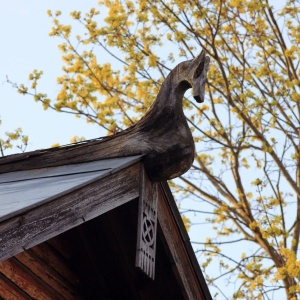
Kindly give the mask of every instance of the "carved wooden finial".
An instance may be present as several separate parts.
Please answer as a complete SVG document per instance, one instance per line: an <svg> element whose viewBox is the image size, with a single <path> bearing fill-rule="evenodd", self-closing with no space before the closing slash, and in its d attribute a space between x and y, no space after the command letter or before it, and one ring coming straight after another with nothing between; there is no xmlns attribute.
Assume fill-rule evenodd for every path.
<svg viewBox="0 0 300 300"><path fill-rule="evenodd" d="M147 172L151 180L158 181L171 179L181 175L191 167L194 157L194 145L192 136L182 109L182 99L187 89L193 88L193 96L197 102L204 102L204 96L206 77L210 58L206 56L203 50L196 58L180 63L170 72L163 84L156 99L151 107L144 117L133 126L121 132L109 137L72 146L31 152L9 157L5 157L0 160L0 173L14 171L76 163L79 163L102 159L117 157L144 154L143 161ZM15 163L20 160L20 164Z"/></svg>
<svg viewBox="0 0 300 300"><path fill-rule="evenodd" d="M193 97L198 102L203 102L205 89L206 76L209 63L209 58L203 50L195 59L179 63L170 73L163 84L157 98L148 112L137 124L119 135L120 147L120 154L126 155L129 153L135 154L138 152L145 154L144 163L148 174L151 179L158 181L171 179L179 176L185 172L191 167L194 157L194 144L192 136L182 109L182 99L187 89L193 88Z"/></svg>

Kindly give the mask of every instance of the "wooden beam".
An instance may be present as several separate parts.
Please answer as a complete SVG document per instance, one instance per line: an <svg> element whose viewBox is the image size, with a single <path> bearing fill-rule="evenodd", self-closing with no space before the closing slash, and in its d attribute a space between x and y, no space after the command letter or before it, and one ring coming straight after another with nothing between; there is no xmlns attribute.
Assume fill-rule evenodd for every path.
<svg viewBox="0 0 300 300"><path fill-rule="evenodd" d="M42 261L44 265L47 265L47 267L57 271L62 278L62 280L74 287L78 287L79 278L72 272L72 266L70 266L68 261L58 252L58 250L49 245L50 244L46 242L38 245L30 249L30 250L38 260ZM70 245L70 249L73 250L73 245ZM61 240L60 239L60 244L63 244Z"/></svg>
<svg viewBox="0 0 300 300"><path fill-rule="evenodd" d="M192 300L196 299L199 300L206 300L211 298L205 298L201 289L199 282L188 253L187 252L179 229L176 221L167 200L161 187L159 185L158 212L158 220L164 236L171 255L170 259L174 262L175 268L178 274L178 281L181 286L182 291L186 298Z"/></svg>
<svg viewBox="0 0 300 300"><path fill-rule="evenodd" d="M63 299L58 296L55 292L34 274L30 273L26 267L19 262L16 258L12 257L12 258L6 260L0 263L0 272L22 290L32 298L35 299L51 300L56 299Z"/></svg>
<svg viewBox="0 0 300 300"><path fill-rule="evenodd" d="M20 288L5 276L0 272L0 294L3 299L8 300L16 300L14 299L23 300L32 300L32 298Z"/></svg>
<svg viewBox="0 0 300 300"><path fill-rule="evenodd" d="M35 255L33 251L27 250L15 256L16 259L28 269L28 274L33 274L38 277L48 286L60 296L66 300L72 300L76 298L80 298L78 295L78 289L74 286L70 285L60 274L60 269L55 270L51 268L48 264L44 263L40 258Z"/></svg>
<svg viewBox="0 0 300 300"><path fill-rule="evenodd" d="M98 216L138 197L139 193L139 180L140 162L133 165L114 174L110 175L61 197L53 200L41 206L35 208L16 217L13 217L0 223L0 261L4 260L45 241L82 223Z"/></svg>

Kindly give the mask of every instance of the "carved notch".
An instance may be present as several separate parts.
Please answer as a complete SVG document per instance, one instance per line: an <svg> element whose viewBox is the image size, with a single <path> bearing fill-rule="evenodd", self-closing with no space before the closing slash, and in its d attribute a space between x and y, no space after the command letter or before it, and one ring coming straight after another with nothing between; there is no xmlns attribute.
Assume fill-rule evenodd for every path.
<svg viewBox="0 0 300 300"><path fill-rule="evenodd" d="M157 221L157 209L158 187L158 183L150 181L143 167L141 168L140 183L140 193L139 202L138 223L137 242L136 261L136 266L149 277L154 280L155 274L155 261L156 243Z"/></svg>

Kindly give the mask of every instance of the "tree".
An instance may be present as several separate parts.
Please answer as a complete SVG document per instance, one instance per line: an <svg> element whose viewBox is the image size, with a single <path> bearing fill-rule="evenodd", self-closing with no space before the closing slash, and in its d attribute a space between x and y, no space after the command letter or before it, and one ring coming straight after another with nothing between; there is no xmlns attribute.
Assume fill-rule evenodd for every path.
<svg viewBox="0 0 300 300"><path fill-rule="evenodd" d="M26 148L28 144L28 136L23 134L23 132L21 128L17 128L12 132L8 132L8 131L4 133L5 139L0 139L0 157L4 156L4 152L8 149L12 149L14 147L23 152L25 152ZM1 117L0 120L0 127L2 123ZM14 145L15 142L20 142L16 145Z"/></svg>
<svg viewBox="0 0 300 300"><path fill-rule="evenodd" d="M212 60L208 76L206 102L198 107L188 95L183 102L187 110L187 117L193 131L197 152L192 170L173 183L176 190L199 202L199 211L207 207L209 219L215 230L215 236L199 243L202 265L208 282L226 298L230 296L217 287L222 278L234 286L233 298L254 299L269 299L284 291L287 299L298 299L300 294L300 261L298 255L300 224L300 112L299 49L300 37L300 0L287 0L280 9L271 5L268 0L155 0L151 1L101 0L99 6L104 15L94 8L84 15L78 11L71 12L71 17L85 29L85 34L73 36L71 25L62 25L59 20L60 12L48 12L54 24L50 35L61 38L60 48L64 62L63 74L56 79L61 88L55 100L38 91L38 85L42 72L34 70L30 75L31 86L19 85L17 90L22 94L31 95L47 109L52 109L81 117L102 127L112 134L134 123L150 106L164 79L176 61L195 57L203 48ZM115 65L100 61L102 52L109 53ZM199 232L199 240L203 239L203 233ZM98 24L104 18L105 25Z"/></svg>

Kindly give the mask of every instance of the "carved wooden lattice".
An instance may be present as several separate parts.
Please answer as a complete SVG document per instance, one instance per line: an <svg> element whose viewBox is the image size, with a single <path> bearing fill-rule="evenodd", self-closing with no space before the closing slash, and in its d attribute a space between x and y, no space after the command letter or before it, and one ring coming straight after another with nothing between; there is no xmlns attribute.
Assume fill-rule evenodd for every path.
<svg viewBox="0 0 300 300"><path fill-rule="evenodd" d="M138 227L137 243L136 262L136 267L140 268L144 273L152 279L154 279L155 273L155 260L156 242L157 220L157 203L158 183L150 181L144 169L142 167L141 176L139 204Z"/></svg>

